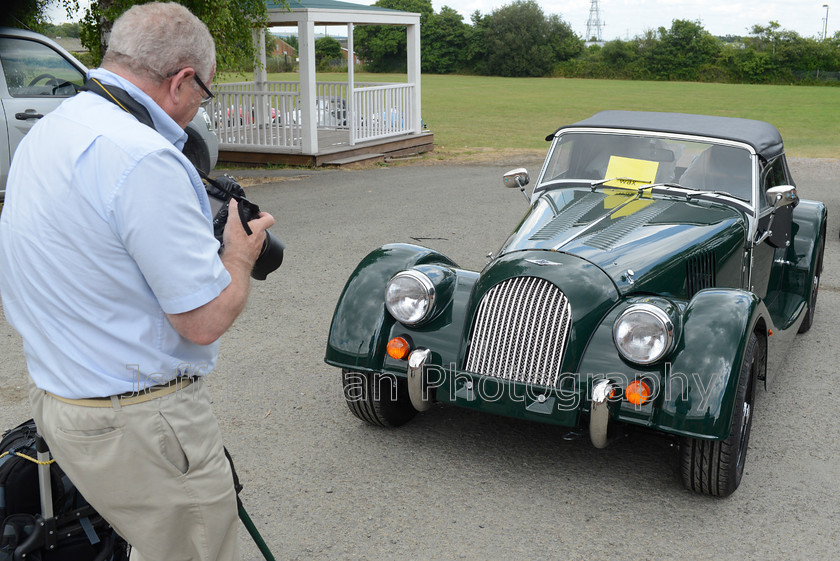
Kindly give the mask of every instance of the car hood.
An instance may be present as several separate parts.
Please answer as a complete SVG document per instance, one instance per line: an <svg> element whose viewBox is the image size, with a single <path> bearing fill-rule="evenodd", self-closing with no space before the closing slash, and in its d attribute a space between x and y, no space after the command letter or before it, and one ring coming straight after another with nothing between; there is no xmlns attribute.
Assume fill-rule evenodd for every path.
<svg viewBox="0 0 840 561"><path fill-rule="evenodd" d="M562 192L547 193L535 202L530 211L502 248L500 255L526 250L547 250L575 255L595 265L608 275L622 294L647 291L687 298L691 296L691 283L686 281L686 262L698 259L709 264L711 274L739 255L744 246L747 228L743 213L725 204L668 198L648 198L629 195L619 190L600 192L567 189ZM727 278L727 284L739 281Z"/></svg>

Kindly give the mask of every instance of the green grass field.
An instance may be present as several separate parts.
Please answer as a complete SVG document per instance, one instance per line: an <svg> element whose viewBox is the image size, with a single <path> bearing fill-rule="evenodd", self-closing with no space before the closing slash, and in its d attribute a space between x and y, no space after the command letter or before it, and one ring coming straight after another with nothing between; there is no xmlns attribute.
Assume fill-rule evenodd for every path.
<svg viewBox="0 0 840 561"><path fill-rule="evenodd" d="M840 87L781 86L594 80L547 78L512 78L448 75L423 75L422 80L422 119L435 135L436 146L453 149L474 148L507 148L542 149L547 147L544 138L562 125L574 122L605 109L641 110L696 113L758 119L772 123L780 130L789 156L840 159ZM357 73L356 81L382 81L405 82L407 76ZM346 74L318 74L318 81L346 81ZM270 74L269 80L298 80L298 74ZM219 77L223 81L239 81L252 79L246 75Z"/></svg>

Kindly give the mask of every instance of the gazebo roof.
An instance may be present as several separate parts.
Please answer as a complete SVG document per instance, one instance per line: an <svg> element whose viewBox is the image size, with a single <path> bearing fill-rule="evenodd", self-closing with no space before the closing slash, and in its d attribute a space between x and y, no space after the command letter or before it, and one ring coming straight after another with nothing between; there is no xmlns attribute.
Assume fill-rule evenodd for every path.
<svg viewBox="0 0 840 561"><path fill-rule="evenodd" d="M270 25L295 23L305 21L312 21L319 24L328 23L338 23L400 25L405 25L418 23L420 14L336 0L288 0L288 8L280 3L270 0L266 0L266 4Z"/></svg>

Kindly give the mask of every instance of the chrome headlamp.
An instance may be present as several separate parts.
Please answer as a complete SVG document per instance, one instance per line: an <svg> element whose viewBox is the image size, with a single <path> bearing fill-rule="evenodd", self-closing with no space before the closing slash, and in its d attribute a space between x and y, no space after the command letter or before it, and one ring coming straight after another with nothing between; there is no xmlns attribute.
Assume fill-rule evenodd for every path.
<svg viewBox="0 0 840 561"><path fill-rule="evenodd" d="M398 321L405 324L412 325L421 322L429 316L433 308L436 293L434 285L428 276L417 270L409 269L396 274L387 284L385 294L385 302L388 312Z"/></svg>
<svg viewBox="0 0 840 561"><path fill-rule="evenodd" d="M413 326L430 320L443 310L451 299L455 284L456 275L450 268L435 265L418 265L400 272L393 276L387 284L385 292L385 304L388 312L398 321L409 326Z"/></svg>
<svg viewBox="0 0 840 561"><path fill-rule="evenodd" d="M675 338L675 329L674 322L667 312L655 305L643 302L631 305L616 320L613 327L613 339L618 350L625 359L631 362L644 365L651 364L663 358L672 350Z"/></svg>

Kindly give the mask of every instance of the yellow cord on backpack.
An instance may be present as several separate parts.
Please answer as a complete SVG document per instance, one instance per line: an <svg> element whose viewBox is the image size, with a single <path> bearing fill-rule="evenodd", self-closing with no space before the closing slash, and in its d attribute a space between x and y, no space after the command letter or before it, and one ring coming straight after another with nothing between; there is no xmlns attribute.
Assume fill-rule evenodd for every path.
<svg viewBox="0 0 840 561"><path fill-rule="evenodd" d="M14 455L23 458L32 462L38 465L49 465L55 462L54 458L47 461L41 461L19 452L15 452ZM9 454L11 452L7 451L0 454L0 459Z"/></svg>

